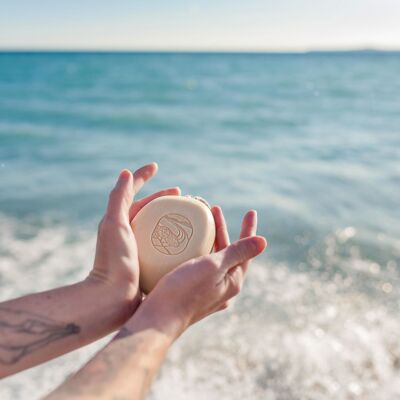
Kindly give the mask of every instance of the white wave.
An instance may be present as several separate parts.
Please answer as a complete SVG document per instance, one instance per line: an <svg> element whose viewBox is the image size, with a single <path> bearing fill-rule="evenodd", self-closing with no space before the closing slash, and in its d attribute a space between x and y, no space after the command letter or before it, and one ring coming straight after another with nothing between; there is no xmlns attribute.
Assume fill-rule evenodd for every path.
<svg viewBox="0 0 400 400"><path fill-rule="evenodd" d="M175 399L235 400L240 399L291 400L304 399L315 400L348 399L383 400L400 398L400 319L397 313L399 298L395 283L399 277L393 262L387 267L361 258L357 252L342 257L343 232L326 239L327 246L320 259L313 251L309 265L303 272L290 269L284 264L254 263L242 294L229 311L218 314L194 326L179 339L170 352L149 396L150 400ZM95 237L93 233L73 232L66 226L44 226L36 231L35 226L0 217L0 279L2 300L30 292L42 290L73 282L85 276L91 266L94 249ZM3 381L0 391L2 400L38 399L62 382L68 374L76 370L99 348L106 342L108 338Z"/></svg>
<svg viewBox="0 0 400 400"><path fill-rule="evenodd" d="M160 400L165 398L186 399L283 399L324 399L396 399L400 394L400 342L398 338L400 319L385 308L382 302L378 303L359 293L334 291L330 283L310 279L306 274L294 273L283 267L274 268L270 265L253 265L244 293L228 316L221 314L203 323L185 335L172 351L159 379L153 389L151 399Z"/></svg>

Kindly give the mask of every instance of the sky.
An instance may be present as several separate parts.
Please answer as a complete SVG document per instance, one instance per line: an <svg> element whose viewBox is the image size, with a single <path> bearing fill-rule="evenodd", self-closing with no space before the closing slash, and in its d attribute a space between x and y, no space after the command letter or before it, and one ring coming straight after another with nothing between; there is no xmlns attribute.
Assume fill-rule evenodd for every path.
<svg viewBox="0 0 400 400"><path fill-rule="evenodd" d="M400 49L400 0L181 0L38 0L0 0L0 49L142 50L281 51L301 51L327 49L352 49L361 48Z"/></svg>

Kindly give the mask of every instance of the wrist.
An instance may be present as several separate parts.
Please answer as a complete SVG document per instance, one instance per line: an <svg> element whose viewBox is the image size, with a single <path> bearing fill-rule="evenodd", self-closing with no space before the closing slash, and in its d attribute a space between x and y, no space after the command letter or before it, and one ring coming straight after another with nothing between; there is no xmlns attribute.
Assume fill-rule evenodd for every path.
<svg viewBox="0 0 400 400"><path fill-rule="evenodd" d="M118 286L107 281L91 273L81 283L88 290L94 291L95 300L99 302L99 308L101 303L107 307L105 308L112 310L121 322L119 325L121 325L129 319L137 309L141 301L141 293L135 285L131 284L122 284Z"/></svg>
<svg viewBox="0 0 400 400"><path fill-rule="evenodd" d="M126 328L131 332L136 332L146 330L153 330L158 332L164 336L167 341L171 344L184 332L188 325L183 318L179 317L178 314L167 311L163 304L158 304L150 298L148 298L142 302L136 312L125 324Z"/></svg>

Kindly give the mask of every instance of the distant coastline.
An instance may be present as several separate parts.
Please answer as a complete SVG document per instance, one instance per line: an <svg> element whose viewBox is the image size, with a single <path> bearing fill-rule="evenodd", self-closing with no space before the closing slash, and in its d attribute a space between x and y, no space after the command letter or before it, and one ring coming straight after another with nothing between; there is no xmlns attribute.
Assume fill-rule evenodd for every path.
<svg viewBox="0 0 400 400"><path fill-rule="evenodd" d="M334 55L351 54L367 55L382 54L400 54L400 48L391 50L387 49L362 48L346 49L320 49L299 51L261 50L185 50L173 49L167 50L147 49L149 50L141 49L43 49L26 49L0 48L0 54L185 54L200 55L204 54L251 55L307 55L330 54Z"/></svg>

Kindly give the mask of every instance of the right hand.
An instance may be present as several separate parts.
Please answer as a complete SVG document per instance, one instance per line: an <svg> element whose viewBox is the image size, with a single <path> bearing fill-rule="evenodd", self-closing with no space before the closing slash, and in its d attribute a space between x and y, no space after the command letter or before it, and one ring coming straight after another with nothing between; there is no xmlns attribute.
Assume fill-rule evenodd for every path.
<svg viewBox="0 0 400 400"><path fill-rule="evenodd" d="M214 207L212 210L216 224L216 240L214 253L187 261L163 277L143 302L137 313L147 321L146 326L151 326L161 330L174 338L178 336L190 325L217 311L227 308L229 300L240 292L250 260L264 251L267 244L265 238L259 236L255 236L257 224L257 215L255 211L248 211L243 220L240 238L237 242L230 244L224 217L219 207Z"/></svg>

